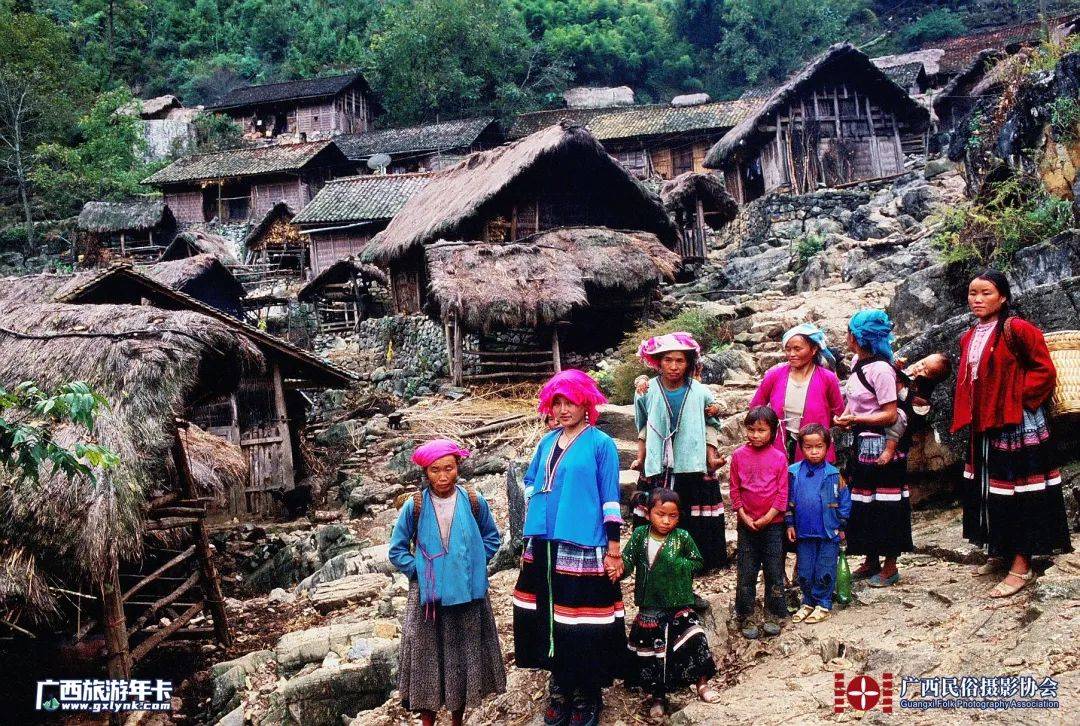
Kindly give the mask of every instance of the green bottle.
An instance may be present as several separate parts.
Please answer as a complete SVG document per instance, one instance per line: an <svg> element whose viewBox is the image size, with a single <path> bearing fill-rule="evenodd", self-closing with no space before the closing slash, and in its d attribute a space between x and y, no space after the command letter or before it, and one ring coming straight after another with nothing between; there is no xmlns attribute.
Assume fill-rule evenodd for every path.
<svg viewBox="0 0 1080 726"><path fill-rule="evenodd" d="M845 606L850 604L852 599L852 576L846 556L846 548L842 547L839 553L836 576L836 586L834 598L837 603Z"/></svg>

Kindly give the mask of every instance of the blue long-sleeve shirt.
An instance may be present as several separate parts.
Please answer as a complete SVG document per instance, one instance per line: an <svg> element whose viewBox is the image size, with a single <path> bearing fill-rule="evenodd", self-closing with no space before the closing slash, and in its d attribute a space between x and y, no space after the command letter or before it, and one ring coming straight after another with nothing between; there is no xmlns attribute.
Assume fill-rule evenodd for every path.
<svg viewBox="0 0 1080 726"><path fill-rule="evenodd" d="M555 468L551 486L548 486L548 463L562 430L558 429L546 434L541 441L524 478L525 493L528 503L523 535L573 543L583 547L606 546L608 539L605 523L621 524L618 451L613 440L597 428L589 426L565 449Z"/></svg>
<svg viewBox="0 0 1080 726"><path fill-rule="evenodd" d="M815 466L804 460L789 467L789 486L788 507L784 522L789 526L795 526L797 539L823 539L834 541L839 540L839 532L846 528L851 509L851 496L849 488L842 483L839 470L827 461Z"/></svg>
<svg viewBox="0 0 1080 726"><path fill-rule="evenodd" d="M388 552L391 563L410 579L417 579L421 603L440 602L444 605L462 604L483 598L488 591L487 563L499 548L501 537L486 500L477 492L478 513L474 516L469 496L461 485L457 485L458 494L447 548L443 548L441 533L429 490L423 491L419 523L414 516L414 499L410 496L402 507L392 532ZM417 547L415 552L410 549L415 537Z"/></svg>

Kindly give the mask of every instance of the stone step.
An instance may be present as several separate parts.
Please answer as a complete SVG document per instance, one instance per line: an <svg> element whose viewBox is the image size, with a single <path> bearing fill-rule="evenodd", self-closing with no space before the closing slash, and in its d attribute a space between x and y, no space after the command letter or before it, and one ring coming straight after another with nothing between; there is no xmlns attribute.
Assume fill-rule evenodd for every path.
<svg viewBox="0 0 1080 726"><path fill-rule="evenodd" d="M623 440L632 441L637 437L637 430L634 418L634 405L625 405L605 404L599 408L600 415L596 426L616 440Z"/></svg>

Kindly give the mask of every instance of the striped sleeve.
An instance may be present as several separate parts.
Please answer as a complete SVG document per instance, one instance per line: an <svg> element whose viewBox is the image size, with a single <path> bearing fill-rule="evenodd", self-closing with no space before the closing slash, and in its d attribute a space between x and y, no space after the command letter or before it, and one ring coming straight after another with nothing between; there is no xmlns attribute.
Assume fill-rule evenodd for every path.
<svg viewBox="0 0 1080 726"><path fill-rule="evenodd" d="M619 502L605 502L603 505L603 521L606 523L611 522L622 523L621 507Z"/></svg>

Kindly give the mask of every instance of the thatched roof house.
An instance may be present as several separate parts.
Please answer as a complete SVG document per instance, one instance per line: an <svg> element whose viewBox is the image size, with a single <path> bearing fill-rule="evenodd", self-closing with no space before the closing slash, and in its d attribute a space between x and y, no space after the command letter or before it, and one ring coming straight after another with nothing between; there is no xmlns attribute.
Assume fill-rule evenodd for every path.
<svg viewBox="0 0 1080 726"><path fill-rule="evenodd" d="M204 433L189 430L178 445L178 419L201 400L234 392L243 374L263 369L267 362L255 347L224 324L199 313L126 305L29 304L4 300L0 302L0 385L10 387L28 379L47 389L80 379L106 398L110 406L97 415L92 433L70 425L53 432L60 442L69 445L89 437L120 456L113 468L94 467L94 478L75 485L64 476L43 471L40 483L30 483L6 476L0 489L0 598L7 622L28 628L47 619L64 622L78 606L84 626L74 637L76 641L103 624L110 653L110 672L119 677L166 632L142 640L144 619L128 633L127 626L141 612L132 600L125 618L118 568L129 574L140 573L145 560L156 563L153 547L162 542L184 542L183 527L162 527L166 513L157 503L215 494L215 489L246 478L245 466L238 451L224 442L209 443ZM203 580L202 596L224 638L228 638L216 582ZM179 445L192 469L190 480L170 461ZM177 621L177 629L202 609L202 604ZM90 600L68 597L63 591L95 594ZM192 521L198 520L198 506L187 508ZM195 542L210 551L195 529Z"/></svg>
<svg viewBox="0 0 1080 726"><path fill-rule="evenodd" d="M138 272L171 289L180 292L242 320L244 310L242 300L247 295L246 290L219 258L210 254L199 254L191 257L137 267Z"/></svg>
<svg viewBox="0 0 1080 726"><path fill-rule="evenodd" d="M955 75L934 97L932 107L938 119L940 128L944 130L950 129L967 116L978 100L977 95L972 90L985 79L988 73L997 66L1007 55L999 49L987 48L978 53L970 66Z"/></svg>
<svg viewBox="0 0 1080 726"><path fill-rule="evenodd" d="M324 333L348 332L354 330L361 321L367 318L384 316L391 308L389 296L389 280L385 272L375 265L363 262L354 254L334 262L312 279L298 294L298 301L314 304L319 332Z"/></svg>
<svg viewBox="0 0 1080 726"><path fill-rule="evenodd" d="M684 261L702 262L707 255L706 228L719 229L736 217L739 206L726 189L722 177L712 173L687 172L662 184L660 195L664 207L672 217L680 231L679 252Z"/></svg>
<svg viewBox="0 0 1080 726"><path fill-rule="evenodd" d="M194 227L181 232L163 251L157 261L162 262L172 261L205 254L215 257L224 265L234 266L239 264L232 243L226 238L203 229Z"/></svg>
<svg viewBox="0 0 1080 726"><path fill-rule="evenodd" d="M889 176L902 171L905 153L925 153L924 135L929 119L928 111L897 85L863 53L848 42L834 45L773 90L765 101L710 149L704 166L724 170L728 188L741 203L783 187L799 194L822 185L833 185L857 180Z"/></svg>
<svg viewBox="0 0 1080 726"><path fill-rule="evenodd" d="M85 203L77 218L76 227L80 252L86 264L106 263L118 258L128 257L140 260L149 260L155 258L164 246L168 245L176 234L177 222L167 204L161 199L138 199L120 202L92 201Z"/></svg>

